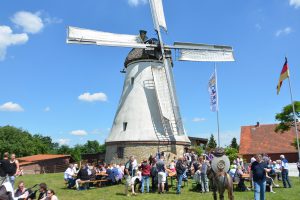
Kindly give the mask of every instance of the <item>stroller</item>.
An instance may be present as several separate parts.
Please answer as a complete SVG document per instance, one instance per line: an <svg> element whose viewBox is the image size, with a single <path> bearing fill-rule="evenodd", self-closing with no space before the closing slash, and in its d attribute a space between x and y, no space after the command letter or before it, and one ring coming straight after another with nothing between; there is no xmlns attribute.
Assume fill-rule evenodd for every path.
<svg viewBox="0 0 300 200"><path fill-rule="evenodd" d="M0 200L14 200L14 192L12 187L10 183L6 181L7 177L0 183Z"/></svg>

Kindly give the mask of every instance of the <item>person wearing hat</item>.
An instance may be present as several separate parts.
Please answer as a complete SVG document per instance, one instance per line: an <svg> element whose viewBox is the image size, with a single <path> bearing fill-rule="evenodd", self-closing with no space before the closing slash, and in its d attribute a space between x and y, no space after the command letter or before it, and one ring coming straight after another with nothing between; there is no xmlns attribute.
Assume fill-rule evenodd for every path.
<svg viewBox="0 0 300 200"><path fill-rule="evenodd" d="M281 163L282 179L284 188L287 188L287 184L290 189L292 187L288 176L289 168L288 160L286 159L284 155L280 155Z"/></svg>
<svg viewBox="0 0 300 200"><path fill-rule="evenodd" d="M146 36L147 32L148 31L142 30L141 31L140 29L139 34L140 43L145 43L147 41L148 37Z"/></svg>

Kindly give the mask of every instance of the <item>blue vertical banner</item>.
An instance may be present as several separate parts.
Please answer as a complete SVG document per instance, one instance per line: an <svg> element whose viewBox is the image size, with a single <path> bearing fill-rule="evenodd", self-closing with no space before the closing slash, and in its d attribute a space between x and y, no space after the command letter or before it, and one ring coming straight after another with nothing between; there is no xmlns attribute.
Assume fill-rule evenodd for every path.
<svg viewBox="0 0 300 200"><path fill-rule="evenodd" d="M208 87L208 89L210 97L210 108L212 112L214 112L218 111L218 100L217 89L217 85L216 72L214 72L211 76L209 80Z"/></svg>

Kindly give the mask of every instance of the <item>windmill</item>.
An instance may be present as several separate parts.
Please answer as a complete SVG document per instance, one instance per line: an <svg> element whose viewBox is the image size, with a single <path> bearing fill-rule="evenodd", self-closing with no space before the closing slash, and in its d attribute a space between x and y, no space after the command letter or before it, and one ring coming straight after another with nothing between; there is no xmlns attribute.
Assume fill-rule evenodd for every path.
<svg viewBox="0 0 300 200"><path fill-rule="evenodd" d="M155 30L157 34L157 39L154 38L147 40L145 36L146 31L140 31L140 35L134 35L118 34L91 30L74 27L68 27L67 43L82 44L91 44L103 46L107 46L126 47L133 48L129 53L125 61L125 68L120 72L125 73L125 77L123 89L119 104L110 133L106 141L106 162L120 162L132 155L142 158L151 154L154 155L158 152L169 152L177 155L183 155L185 147L190 146L190 142L184 130L177 100L172 69L173 63L170 51L175 50L177 60L182 61L215 62L219 62L234 61L233 52L232 47L226 46L201 44L176 42L172 45L167 45L163 43L161 29L166 32L167 30L163 9L162 0L149 0Z"/></svg>

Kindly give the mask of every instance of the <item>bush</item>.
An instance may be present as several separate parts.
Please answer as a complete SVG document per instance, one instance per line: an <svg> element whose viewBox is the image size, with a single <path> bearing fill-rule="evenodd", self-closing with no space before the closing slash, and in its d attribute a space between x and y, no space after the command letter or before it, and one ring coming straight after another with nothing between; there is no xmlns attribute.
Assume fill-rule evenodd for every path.
<svg viewBox="0 0 300 200"><path fill-rule="evenodd" d="M228 157L230 161L230 163L234 163L232 162L237 158L238 154L238 150L234 148L228 147L225 148L225 153Z"/></svg>

